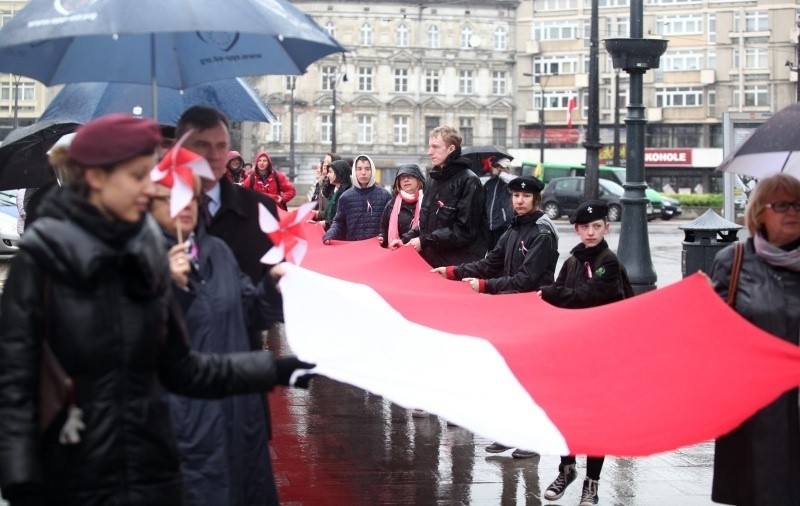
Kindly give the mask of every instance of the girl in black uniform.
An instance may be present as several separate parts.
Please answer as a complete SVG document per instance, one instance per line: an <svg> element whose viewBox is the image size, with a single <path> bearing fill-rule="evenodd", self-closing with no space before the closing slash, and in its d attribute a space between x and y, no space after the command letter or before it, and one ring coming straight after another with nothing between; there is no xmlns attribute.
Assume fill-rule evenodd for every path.
<svg viewBox="0 0 800 506"><path fill-rule="evenodd" d="M617 257L609 248L604 238L609 233L609 223L607 218L608 208L607 204L601 201L591 201L581 204L570 220L582 242L571 251L572 255L563 265L554 284L544 287L538 292L542 299L556 306L564 308L588 308L617 301L626 297L627 276ZM562 497L566 489L577 477L575 455L561 457L558 476L545 492L544 497L549 500L556 500ZM587 456L587 476L584 481L580 506L591 506L598 502L598 488L600 475L604 460L603 456Z"/></svg>

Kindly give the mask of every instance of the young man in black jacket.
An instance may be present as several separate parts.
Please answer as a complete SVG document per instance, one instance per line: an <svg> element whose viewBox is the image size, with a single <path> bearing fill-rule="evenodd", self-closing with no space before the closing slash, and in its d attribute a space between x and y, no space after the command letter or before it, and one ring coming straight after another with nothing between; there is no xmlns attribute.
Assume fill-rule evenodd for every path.
<svg viewBox="0 0 800 506"><path fill-rule="evenodd" d="M470 161L461 155L462 138L454 127L440 126L431 131L428 154L433 166L425 185L425 190L421 206L419 227L411 230L400 239L392 242L389 247L394 249L404 244L415 248L432 267L437 267L474 261L482 258L486 253L488 241L488 227L484 206L483 190L480 180L470 169Z"/></svg>

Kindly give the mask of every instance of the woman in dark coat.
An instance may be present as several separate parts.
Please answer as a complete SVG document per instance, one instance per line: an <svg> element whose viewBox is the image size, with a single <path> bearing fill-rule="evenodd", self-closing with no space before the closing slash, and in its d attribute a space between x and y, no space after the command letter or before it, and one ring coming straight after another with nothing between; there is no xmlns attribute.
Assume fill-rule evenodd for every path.
<svg viewBox="0 0 800 506"><path fill-rule="evenodd" d="M351 179L351 163L347 160L340 159L333 161L329 170L328 175L330 186L333 190L326 208L325 219L325 230L329 229L334 219L338 209L339 197L352 186Z"/></svg>
<svg viewBox="0 0 800 506"><path fill-rule="evenodd" d="M419 166L415 164L404 164L399 166L393 186L394 199L387 203L381 219L381 231L377 237L382 247L386 248L391 241L398 240L405 233L418 226L425 179Z"/></svg>
<svg viewBox="0 0 800 506"><path fill-rule="evenodd" d="M227 355L202 355L190 351L180 314L171 291L168 263L161 230L145 212L154 191L148 175L155 162L154 150L161 140L158 125L151 120L112 114L81 126L69 149L65 187L42 202L41 216L28 231L11 266L2 299L0 322L0 487L12 506L30 504L86 505L181 504L183 495L178 456L162 388L179 394L212 398L269 389L278 382L285 382L297 364L296 358L278 361L268 352ZM65 415L38 433L38 378L42 345L46 339L62 367L75 380L75 402L86 426L67 445L58 442ZM170 250L170 261L186 262L182 244Z"/></svg>
<svg viewBox="0 0 800 506"><path fill-rule="evenodd" d="M258 504L269 504L273 488L267 479L271 469L267 443L267 424L261 395L255 393L214 400L195 399L169 394L167 399L180 454L186 506L216 506ZM178 222L182 231L195 231L187 242L192 265L187 277L179 267L174 274L175 292L183 312L192 350L204 353L249 352L248 330L264 330L280 311L270 305L265 297L267 277L256 287L240 269L231 249L219 238L209 235L202 226L197 227L198 210L196 198L174 218L170 217L170 188L157 184L150 211L161 227L169 248L177 244ZM195 192L200 193L200 183L198 178Z"/></svg>
<svg viewBox="0 0 800 506"><path fill-rule="evenodd" d="M796 345L800 344L800 181L790 175L777 175L760 180L752 195L745 214L746 225L751 236L744 245L744 255L733 308L750 322L773 335ZM800 423L798 413L798 389L794 388L779 397L728 434L716 440L712 492L712 500L719 503L743 505L796 506L800 504ZM723 299L727 299L734 255L734 246L729 246L718 253L713 264L711 275L715 289Z"/></svg>

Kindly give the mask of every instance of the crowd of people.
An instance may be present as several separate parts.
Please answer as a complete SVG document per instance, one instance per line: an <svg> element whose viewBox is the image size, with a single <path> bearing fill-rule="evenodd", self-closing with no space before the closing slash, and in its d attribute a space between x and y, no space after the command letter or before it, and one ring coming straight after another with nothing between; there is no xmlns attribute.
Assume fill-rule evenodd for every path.
<svg viewBox="0 0 800 506"><path fill-rule="evenodd" d="M297 196L293 183L275 167L268 152L257 152L250 169L239 152L230 150L230 127L223 113L198 105L184 112L174 132L182 147L207 160L214 179L194 178L191 202L174 217L169 210L174 186L149 179L163 138L155 121L111 114L80 127L71 143L50 153L62 181L41 198L11 267L0 308L0 488L13 506L47 504L279 504L267 443L270 437L268 392L276 385L307 387L313 365L267 352L263 332L282 322L281 299L275 281L282 271L260 263L271 243L258 224L259 205L276 216ZM429 264L431 273L468 283L474 292L492 294L535 292L546 302L562 308L586 308L612 303L633 295L624 268L603 237L610 231L607 204L593 200L582 203L570 219L579 240L556 277L559 233L539 207L544 183L532 176L510 176L508 159L494 159L484 185L461 150L462 138L454 127L440 126L429 133L428 154L432 167L427 174L415 163L400 164L389 192L376 182L378 169L368 154L357 154L351 159L330 152L321 158L308 199L318 203L308 220L324 228L323 242L373 240L384 249L413 248ZM762 179L752 198L746 216L749 235L737 262L734 245L720 252L710 275L715 288L742 316L773 334L798 345L800 329L800 181L789 175ZM713 500L730 504L800 504L800 427L797 392L794 388L716 443ZM50 348L65 373L74 380L74 411L64 412L51 423L40 428L39 371L45 345ZM604 456L588 456L580 506L597 504ZM565 455L543 498L557 501L577 476L575 456ZM513 450L499 440L486 448L490 454ZM511 457L523 459L537 455L532 450L515 448ZM72 438L65 445L63 432L74 414Z"/></svg>

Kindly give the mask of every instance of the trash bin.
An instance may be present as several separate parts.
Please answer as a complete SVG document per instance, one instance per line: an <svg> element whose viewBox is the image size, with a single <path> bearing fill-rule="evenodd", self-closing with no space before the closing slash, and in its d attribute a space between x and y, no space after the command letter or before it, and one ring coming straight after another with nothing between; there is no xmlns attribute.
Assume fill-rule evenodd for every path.
<svg viewBox="0 0 800 506"><path fill-rule="evenodd" d="M709 208L705 213L694 220L677 228L684 230L685 236L683 243L681 264L683 277L686 277L700 270L710 274L711 267L716 253L727 245L738 241L738 232L742 226L724 219Z"/></svg>

